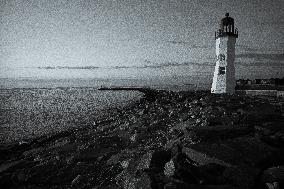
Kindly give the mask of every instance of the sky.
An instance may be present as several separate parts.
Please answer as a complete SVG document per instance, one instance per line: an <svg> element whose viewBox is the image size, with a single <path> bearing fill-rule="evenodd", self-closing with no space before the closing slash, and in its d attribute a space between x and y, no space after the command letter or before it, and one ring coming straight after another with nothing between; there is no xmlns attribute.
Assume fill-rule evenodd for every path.
<svg viewBox="0 0 284 189"><path fill-rule="evenodd" d="M186 75L185 70L189 70L189 73L194 73L197 65L211 73L215 63L215 45L214 32L227 11L235 20L235 25L239 30L239 37L236 44L236 61L237 71L240 76L244 71L248 77L250 72L259 73L259 77L267 75L284 76L284 0L278 0L154 0L0 0L0 77L6 77L5 70L9 69L9 75L18 72L18 68L55 66L79 68L88 66L93 68L130 68L139 73L139 69L147 68L147 75L151 74L151 69L155 69L152 75L159 74L159 69L167 68L171 70L168 75ZM116 75L122 74L126 75L124 71L116 72ZM33 75L34 71L26 75Z"/></svg>

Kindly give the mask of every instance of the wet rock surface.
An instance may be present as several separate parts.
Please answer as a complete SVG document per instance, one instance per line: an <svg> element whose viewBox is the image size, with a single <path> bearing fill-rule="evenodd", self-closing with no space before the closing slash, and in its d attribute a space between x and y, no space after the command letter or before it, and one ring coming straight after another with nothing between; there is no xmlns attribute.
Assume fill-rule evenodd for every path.
<svg viewBox="0 0 284 189"><path fill-rule="evenodd" d="M132 188L168 188L224 189L239 188L283 188L283 176L284 156L283 139L284 134L283 99L228 95L213 95L206 91L190 92L152 91L146 93L142 99L123 108L115 108L109 111L102 117L86 127L78 129L72 129L53 135L45 136L16 145L1 147L0 156L0 188Z"/></svg>

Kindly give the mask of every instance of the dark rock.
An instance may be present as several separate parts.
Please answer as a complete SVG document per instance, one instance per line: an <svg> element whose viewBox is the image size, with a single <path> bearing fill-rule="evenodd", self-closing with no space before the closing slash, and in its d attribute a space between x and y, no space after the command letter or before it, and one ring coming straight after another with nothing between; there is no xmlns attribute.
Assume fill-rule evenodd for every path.
<svg viewBox="0 0 284 189"><path fill-rule="evenodd" d="M176 178L180 180L185 183L192 184L197 184L201 183L201 179L197 173L198 173L197 167L195 163L190 159L187 156L182 150L182 148L179 144L177 147L177 152L173 158L172 159L175 169L174 178Z"/></svg>
<svg viewBox="0 0 284 189"><path fill-rule="evenodd" d="M176 180L173 180L169 182L164 185L164 189L180 189L191 188L189 184L179 180L175 179Z"/></svg>
<svg viewBox="0 0 284 189"><path fill-rule="evenodd" d="M280 117L282 112L278 111L277 107L271 104L267 103L261 103L247 109L246 111L248 115L248 116L246 119L247 122L251 122L256 121L260 123L262 122L260 121L267 121L274 120Z"/></svg>
<svg viewBox="0 0 284 189"><path fill-rule="evenodd" d="M130 137L130 141L133 143L137 141L137 132L136 132Z"/></svg>
<svg viewBox="0 0 284 189"><path fill-rule="evenodd" d="M74 151L78 149L78 146L80 146L80 143L76 143L76 142L74 143L67 143L61 146L59 146L53 149L49 149L51 150L55 150L54 151L61 154L62 153L67 153L71 151Z"/></svg>
<svg viewBox="0 0 284 189"><path fill-rule="evenodd" d="M18 182L22 183L27 181L30 176L27 172L23 171L20 171L17 175Z"/></svg>
<svg viewBox="0 0 284 189"><path fill-rule="evenodd" d="M123 166L124 170L116 176L115 180L116 180L117 185L121 186L123 188L130 189L147 188L151 189L151 180L147 173L143 171L148 169L150 168L150 164L152 156L152 153L148 153L143 155L140 159L134 159L136 158L127 161L127 166Z"/></svg>
<svg viewBox="0 0 284 189"><path fill-rule="evenodd" d="M87 184L82 181L84 180L83 177L81 175L77 175L72 181L71 183L71 187L74 188L79 188L77 189L81 188L85 188L86 185Z"/></svg>
<svg viewBox="0 0 284 189"><path fill-rule="evenodd" d="M255 182L257 177L260 173L260 170L256 168L244 166L238 166L236 167L229 167L224 170L222 174L223 179L225 183L230 184L234 186L236 186L240 188L253 188L251 187L255 186Z"/></svg>
<svg viewBox="0 0 284 189"><path fill-rule="evenodd" d="M189 148L185 147L184 150L185 154L186 152L187 157L193 161L197 164L201 165L212 164L210 163L218 164L224 166L229 167L233 166L231 164L223 161L223 160L216 158L213 156L209 156L205 153Z"/></svg>
<svg viewBox="0 0 284 189"><path fill-rule="evenodd" d="M14 161L2 163L0 167L0 173L12 168L22 163L24 163L24 160L17 160L19 161Z"/></svg>
<svg viewBox="0 0 284 189"><path fill-rule="evenodd" d="M188 188L193 189L238 189L238 188L228 184L229 185L196 185L190 184ZM239 189L241 189L240 187Z"/></svg>
<svg viewBox="0 0 284 189"><path fill-rule="evenodd" d="M136 159L138 158L133 157L129 160L127 162L127 166L124 166L124 169L116 178L117 183L124 188L151 188L164 185L164 167L167 161L169 161L171 157L171 155L170 151L160 150L157 151L144 154L141 158Z"/></svg>
<svg viewBox="0 0 284 189"><path fill-rule="evenodd" d="M260 125L255 127L256 132L256 136L260 138L260 139L268 144L273 145L271 146L282 147L284 144L284 127L283 129L284 122L282 121L274 121L272 122L266 122Z"/></svg>
<svg viewBox="0 0 284 189"><path fill-rule="evenodd" d="M71 164L75 162L75 155L72 154L72 155L66 157L65 160L67 164Z"/></svg>
<svg viewBox="0 0 284 189"><path fill-rule="evenodd" d="M137 166L137 170L145 170L150 169L152 158L153 154L154 153L150 151L148 152L142 156L143 157L139 160L139 164Z"/></svg>
<svg viewBox="0 0 284 189"><path fill-rule="evenodd" d="M204 164L211 163L215 163L220 164L225 166L232 165L237 165L244 164L249 166L253 166L257 167L262 161L272 157L276 153L276 149L273 148L257 139L253 138L238 138L234 139L225 141L221 141L217 143L202 143L191 145L191 149L187 149L187 155L192 159L200 163Z"/></svg>
<svg viewBox="0 0 284 189"><path fill-rule="evenodd" d="M70 166L68 167L71 168L70 173L74 174L77 175L75 174L81 175L88 174L86 173L93 171L91 170L95 168L94 167L93 164L85 162L77 162L76 165ZM69 170L68 168L67 170Z"/></svg>
<svg viewBox="0 0 284 189"><path fill-rule="evenodd" d="M106 164L109 165L115 165L121 163L121 161L127 160L131 160L130 159L134 158L135 152L134 150L122 150L121 152L113 155L108 159Z"/></svg>
<svg viewBox="0 0 284 189"><path fill-rule="evenodd" d="M151 181L149 177L146 173L142 173L136 181L136 187L134 188L139 189L149 189L153 188L151 186Z"/></svg>
<svg viewBox="0 0 284 189"><path fill-rule="evenodd" d="M173 176L175 172L175 169L174 162L171 160L165 164L164 170L164 174L168 177Z"/></svg>
<svg viewBox="0 0 284 189"><path fill-rule="evenodd" d="M276 182L278 183L280 188L284 187L284 166L279 166L275 167L272 167L265 170L262 175L261 179L261 183L263 184L268 183L272 183Z"/></svg>
<svg viewBox="0 0 284 189"><path fill-rule="evenodd" d="M103 155L105 155L109 153L114 151L114 149L108 148L104 148L96 147L98 148L90 149L90 148L82 150L74 157L76 161L95 161L95 160Z"/></svg>
<svg viewBox="0 0 284 189"><path fill-rule="evenodd" d="M188 120L184 122L179 123L174 125L173 128L174 129L181 131L185 131L187 129L195 126L195 123L196 121L192 119L190 120Z"/></svg>
<svg viewBox="0 0 284 189"><path fill-rule="evenodd" d="M241 136L246 135L254 131L254 129L249 127L239 126L228 126L220 125L218 126L211 126L195 127L191 129L190 130L192 138L193 136L196 140L201 141L217 141L227 139L235 138Z"/></svg>
<svg viewBox="0 0 284 189"><path fill-rule="evenodd" d="M222 117L210 117L206 119L207 121L207 125L210 126L222 125L223 120Z"/></svg>
<svg viewBox="0 0 284 189"><path fill-rule="evenodd" d="M219 184L223 184L225 183L225 179L223 177L223 173L226 168L226 167L223 166L218 164L210 163L212 164L201 165L203 166L198 166L198 169L197 167L199 177L202 179L202 184L214 184L218 185Z"/></svg>
<svg viewBox="0 0 284 189"><path fill-rule="evenodd" d="M258 167L263 170L268 168L271 167L276 167L280 165L284 165L284 150L282 149L277 149L277 151L276 151L262 160L257 164L257 168Z"/></svg>
<svg viewBox="0 0 284 189"><path fill-rule="evenodd" d="M280 189L279 183L278 182L274 182L272 183L265 183L266 188L269 189Z"/></svg>
<svg viewBox="0 0 284 189"><path fill-rule="evenodd" d="M49 163L41 164L40 164L31 168L30 171L30 176L27 181L29 183L35 184L44 183L49 183L51 177L57 174L59 167L55 164L52 162L47 162Z"/></svg>
<svg viewBox="0 0 284 189"><path fill-rule="evenodd" d="M262 136L261 139L262 140L268 144L269 144L276 147L283 147L284 143L284 131L280 132L277 132L273 134L266 136Z"/></svg>
<svg viewBox="0 0 284 189"><path fill-rule="evenodd" d="M5 173L7 174L1 174L0 177L0 184L1 188L10 188L18 185L19 184L18 182L18 178L14 178L12 174Z"/></svg>
<svg viewBox="0 0 284 189"><path fill-rule="evenodd" d="M35 148L28 150L23 153L23 155L27 157L32 156L36 156L34 155L38 154L44 150L42 147L38 147L40 148Z"/></svg>
<svg viewBox="0 0 284 189"><path fill-rule="evenodd" d="M171 152L169 151L163 150L160 150L153 152L150 164L150 167L151 171L158 172L163 172L164 166L171 158Z"/></svg>

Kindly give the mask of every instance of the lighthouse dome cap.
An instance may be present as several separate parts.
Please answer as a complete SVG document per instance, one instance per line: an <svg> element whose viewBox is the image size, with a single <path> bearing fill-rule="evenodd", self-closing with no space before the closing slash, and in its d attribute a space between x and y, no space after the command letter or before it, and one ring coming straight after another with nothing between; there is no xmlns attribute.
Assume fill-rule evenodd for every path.
<svg viewBox="0 0 284 189"><path fill-rule="evenodd" d="M234 25L234 19L230 17L229 18L229 13L226 13L225 16L226 17L222 19L220 24L221 28L224 26Z"/></svg>

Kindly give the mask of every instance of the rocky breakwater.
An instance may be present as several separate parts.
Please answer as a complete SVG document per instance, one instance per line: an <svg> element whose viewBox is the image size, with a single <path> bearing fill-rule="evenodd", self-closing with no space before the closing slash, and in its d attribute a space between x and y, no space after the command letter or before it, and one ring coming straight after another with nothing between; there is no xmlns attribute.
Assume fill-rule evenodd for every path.
<svg viewBox="0 0 284 189"><path fill-rule="evenodd" d="M153 91L149 90L140 101L123 108L113 109L87 127L80 129L74 129L51 136L44 136L30 142L13 146L9 146L1 149L0 184L2 188L124 188L129 189L140 188L194 188L198 189L247 188L283 188L284 174L284 163L283 154L284 134L283 99L228 95L214 95L204 91L194 92L183 92Z"/></svg>

